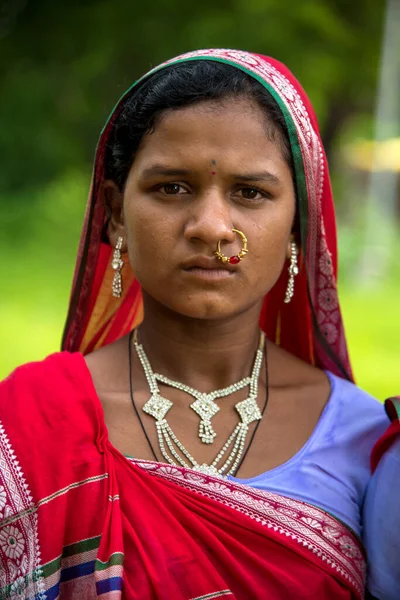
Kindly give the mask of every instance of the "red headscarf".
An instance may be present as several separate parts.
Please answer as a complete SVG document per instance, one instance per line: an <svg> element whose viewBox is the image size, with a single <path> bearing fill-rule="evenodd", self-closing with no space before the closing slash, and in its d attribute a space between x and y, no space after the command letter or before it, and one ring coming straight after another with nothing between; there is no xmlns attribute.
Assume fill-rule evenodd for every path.
<svg viewBox="0 0 400 600"><path fill-rule="evenodd" d="M289 305L283 303L288 276L285 268L277 283L265 298L260 317L260 325L270 339L303 360L351 380L352 376L337 293L337 249L335 215L327 162L320 136L317 121L311 104L300 84L285 66L272 58L240 51L211 49L188 53L173 59L152 70L129 89L119 101L101 134L96 153L93 178L79 249L68 316L63 339L63 349L87 353L124 335L141 322L143 315L141 290L130 266L126 263L123 270L124 292L120 300L111 295L113 272L111 265L112 249L101 237L106 218L105 209L101 201L101 186L104 178L106 148L114 122L128 95L134 92L137 85L156 71L167 66L193 60L210 60L229 64L246 72L260 82L276 100L284 116L288 131L295 170L295 179L300 225L300 272L295 281L295 294Z"/></svg>

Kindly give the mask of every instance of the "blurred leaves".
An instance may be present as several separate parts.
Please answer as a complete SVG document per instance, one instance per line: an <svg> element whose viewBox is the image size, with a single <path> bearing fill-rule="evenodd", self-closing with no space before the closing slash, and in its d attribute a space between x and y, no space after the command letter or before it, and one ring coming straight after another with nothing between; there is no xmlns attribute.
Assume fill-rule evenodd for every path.
<svg viewBox="0 0 400 600"><path fill-rule="evenodd" d="M218 3L208 0L198 3L155 1L151 3L133 3L126 0L100 1L7 0L2 6L3 30L0 58L0 153L3 158L0 176L0 195L45 184L71 168L88 168L99 131L119 95L137 78L152 66L180 52L208 46L237 47L272 55L286 63L300 79L311 97L323 128L333 100L352 107L355 111L371 107L374 99L384 3L376 0L363 0L354 7L353 3L324 0L305 0L288 4L281 0L223 0Z"/></svg>

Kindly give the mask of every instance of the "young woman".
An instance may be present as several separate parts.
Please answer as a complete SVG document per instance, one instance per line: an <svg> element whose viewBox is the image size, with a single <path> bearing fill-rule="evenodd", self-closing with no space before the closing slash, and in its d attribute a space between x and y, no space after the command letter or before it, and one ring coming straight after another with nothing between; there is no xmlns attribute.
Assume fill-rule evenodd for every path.
<svg viewBox="0 0 400 600"><path fill-rule="evenodd" d="M100 137L61 354L18 368L1 386L0 578L2 597L45 598L206 599L217 598L363 598L366 562L362 544L362 505L370 477L369 456L389 422L381 405L353 384L336 289L337 254L334 210L327 165L313 110L302 88L285 66L272 59L239 51L209 50L186 54L154 69L127 91L114 110Z"/></svg>

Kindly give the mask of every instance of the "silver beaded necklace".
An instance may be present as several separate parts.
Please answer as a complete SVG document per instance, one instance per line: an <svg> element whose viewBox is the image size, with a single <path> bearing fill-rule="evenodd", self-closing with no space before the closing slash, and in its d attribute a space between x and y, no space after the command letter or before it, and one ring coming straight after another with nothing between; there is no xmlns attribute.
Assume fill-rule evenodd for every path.
<svg viewBox="0 0 400 600"><path fill-rule="evenodd" d="M172 465L179 465L216 476L225 476L235 473L242 459L249 426L253 421L260 421L263 415L260 411L257 403L258 383L263 357L265 341L265 334L261 332L259 344L252 370L251 375L228 387L206 394L179 382L174 381L153 371L143 347L138 341L136 329L133 338L133 345L140 361L151 393L150 399L144 404L142 410L156 419L156 429L160 451L167 462ZM200 417L199 436L202 442L208 444L213 443L216 436L211 424L211 419L220 409L214 399L225 397L249 385L250 391L248 398L234 405L241 419L211 464L199 464L190 454L173 432L165 417L173 405L171 401L161 396L158 385L158 381L187 393L196 399L190 406Z"/></svg>

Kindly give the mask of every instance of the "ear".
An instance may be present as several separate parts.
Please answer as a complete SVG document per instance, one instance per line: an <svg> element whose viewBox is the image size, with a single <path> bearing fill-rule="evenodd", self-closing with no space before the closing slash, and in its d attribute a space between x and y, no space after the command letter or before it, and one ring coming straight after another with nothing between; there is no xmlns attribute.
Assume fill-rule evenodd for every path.
<svg viewBox="0 0 400 600"><path fill-rule="evenodd" d="M115 247L119 236L122 237L124 241L122 249L126 244L126 236L124 224L123 203L123 194L116 183L111 180L104 180L102 187L102 193L103 201L108 217L107 233L110 244Z"/></svg>

